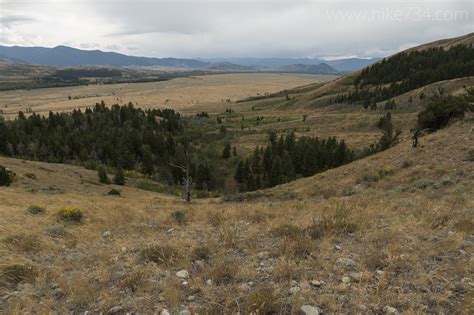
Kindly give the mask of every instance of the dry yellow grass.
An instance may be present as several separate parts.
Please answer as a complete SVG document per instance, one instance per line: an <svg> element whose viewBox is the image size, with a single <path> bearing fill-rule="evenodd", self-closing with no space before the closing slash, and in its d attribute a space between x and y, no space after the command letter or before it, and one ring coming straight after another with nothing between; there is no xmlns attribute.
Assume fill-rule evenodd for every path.
<svg viewBox="0 0 474 315"><path fill-rule="evenodd" d="M0 108L8 115L16 115L20 109L24 111L29 108L36 113L44 114L50 111L69 111L75 108L85 108L103 100L108 104L124 104L131 102L145 108L173 108L180 111L194 113L204 110L213 112L222 111L230 105L222 101L230 98L231 102L253 95L269 93L317 82L322 82L332 79L334 76L325 76L294 74L274 74L255 73L251 74L221 74L180 78L167 81L148 83L100 85L9 91L0 91ZM69 100L69 96L74 99Z"/></svg>
<svg viewBox="0 0 474 315"><path fill-rule="evenodd" d="M468 153L474 146L474 121L471 116L466 121L422 138L420 148L412 149L408 140L382 153L321 174L262 192L250 194L246 202L223 202L219 199L196 200L188 205L174 197L139 190L129 187L114 187L121 190L122 197L106 196L111 187L98 184L95 172L76 167L0 158L0 164L10 167L19 176L12 186L0 188L0 309L4 314L106 312L117 305L125 311L138 311L145 314L157 313L164 308L176 311L186 308L198 313L246 313L250 311L292 313L306 303L318 307L326 313L384 312L386 305L405 313L473 313L474 280L474 197L474 162L468 160ZM81 223L65 222L57 218L57 211L65 207L78 207L84 215ZM145 248L157 248L167 262L151 261L141 254ZM26 210L31 204L46 207L46 213L32 214ZM185 211L186 220L178 222L172 213L180 209ZM190 272L186 283L175 275L182 268Z"/></svg>

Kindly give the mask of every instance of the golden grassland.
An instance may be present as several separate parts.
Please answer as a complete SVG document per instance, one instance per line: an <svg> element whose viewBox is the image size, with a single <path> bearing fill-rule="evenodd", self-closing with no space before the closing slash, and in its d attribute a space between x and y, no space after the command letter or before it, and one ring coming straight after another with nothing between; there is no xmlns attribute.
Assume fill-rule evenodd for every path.
<svg viewBox="0 0 474 315"><path fill-rule="evenodd" d="M0 158L0 164L7 166L18 175L11 187L0 189L0 311L6 314L95 313L112 311L151 314L166 309L175 312L185 309L200 314L297 313L303 304L319 307L325 314L344 313L388 313L392 307L405 314L433 313L470 314L474 312L474 154L474 119L469 117L447 129L422 137L420 148L413 149L408 139L389 150L315 176L235 199L197 199L187 205L175 197L124 187L98 184L95 173L79 167ZM81 223L66 222L56 215L64 207L79 208L84 216ZM27 209L33 205L44 207L45 213L31 214ZM175 273L184 269L190 273L186 280L178 278ZM106 195L111 188L120 189L121 196Z"/></svg>
<svg viewBox="0 0 474 315"><path fill-rule="evenodd" d="M212 111L221 111L229 105L225 100L235 101L253 95L269 93L317 82L322 82L334 79L335 76L292 74L247 73L245 74L221 74L178 78L167 81L146 83L96 85L11 91L0 91L0 109L8 116L17 114L19 110L25 111L29 108L36 113L45 114L50 111L69 111L76 108L87 108L103 100L108 104L126 104L130 102L144 108L172 108L185 113L195 113L203 110Z"/></svg>

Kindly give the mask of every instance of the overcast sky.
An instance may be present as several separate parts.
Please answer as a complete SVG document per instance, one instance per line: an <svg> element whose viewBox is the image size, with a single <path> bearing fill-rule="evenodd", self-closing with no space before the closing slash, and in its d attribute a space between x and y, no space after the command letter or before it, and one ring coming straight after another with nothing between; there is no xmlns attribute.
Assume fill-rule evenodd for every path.
<svg viewBox="0 0 474 315"><path fill-rule="evenodd" d="M40 46L53 47L57 45L65 45L83 49L97 49L151 57L297 57L384 56L408 47L438 39L463 35L474 31L474 0L418 1L382 0L372 1L308 0L304 1L294 0L281 1L277 0L123 0L0 0L0 45Z"/></svg>

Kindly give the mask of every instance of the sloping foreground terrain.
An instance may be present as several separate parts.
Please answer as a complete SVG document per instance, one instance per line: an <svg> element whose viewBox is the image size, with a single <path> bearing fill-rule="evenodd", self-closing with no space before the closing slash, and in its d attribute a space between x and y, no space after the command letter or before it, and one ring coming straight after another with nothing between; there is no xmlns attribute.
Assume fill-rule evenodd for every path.
<svg viewBox="0 0 474 315"><path fill-rule="evenodd" d="M418 313L473 314L474 307L474 119L468 117L448 128L421 138L421 145L415 150L407 140L386 151L327 172L268 190L233 198L196 200L188 205L173 197L126 187L98 184L95 172L72 166L0 158L0 163L17 174L11 187L0 187L0 312L6 314L43 313L64 314L138 312L142 314L160 313L164 309L177 313L184 311L215 314L230 313L285 314L304 310L325 313ZM119 189L122 196L107 195L112 188Z"/></svg>

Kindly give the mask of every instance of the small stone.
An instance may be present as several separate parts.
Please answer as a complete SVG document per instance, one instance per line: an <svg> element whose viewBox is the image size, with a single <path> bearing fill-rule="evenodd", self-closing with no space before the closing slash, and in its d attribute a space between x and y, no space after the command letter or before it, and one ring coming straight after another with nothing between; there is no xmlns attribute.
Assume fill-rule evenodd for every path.
<svg viewBox="0 0 474 315"><path fill-rule="evenodd" d="M111 315L120 314L124 314L126 313L124 309L122 308L124 307L119 306L115 306L111 308L110 308L107 313L107 314Z"/></svg>
<svg viewBox="0 0 474 315"><path fill-rule="evenodd" d="M105 238L110 238L111 236L111 232L110 231L106 231L102 233L102 237Z"/></svg>
<svg viewBox="0 0 474 315"><path fill-rule="evenodd" d="M206 281L207 285L211 286L212 285L212 281L213 280L209 279Z"/></svg>
<svg viewBox="0 0 474 315"><path fill-rule="evenodd" d="M294 294L298 293L301 289L300 288L295 286L296 287L293 287L289 289L289 293L293 295Z"/></svg>
<svg viewBox="0 0 474 315"><path fill-rule="evenodd" d="M167 309L163 309L160 313L160 315L170 315L170 313Z"/></svg>
<svg viewBox="0 0 474 315"><path fill-rule="evenodd" d="M311 280L310 284L313 286L318 287L320 287L322 285L321 281L315 280Z"/></svg>
<svg viewBox="0 0 474 315"><path fill-rule="evenodd" d="M191 315L191 312L190 311L186 309L186 310L181 311L179 314L180 315Z"/></svg>
<svg viewBox="0 0 474 315"><path fill-rule="evenodd" d="M388 306L388 305L384 307L383 310L385 314L397 314L399 313L397 309L391 306Z"/></svg>
<svg viewBox="0 0 474 315"><path fill-rule="evenodd" d="M184 281L183 280L182 285L186 287L186 285L187 287L189 283L188 282L188 281Z"/></svg>
<svg viewBox="0 0 474 315"><path fill-rule="evenodd" d="M183 279L187 279L189 276L189 274L187 270L180 270L182 271L178 271L176 274L177 277Z"/></svg>
<svg viewBox="0 0 474 315"><path fill-rule="evenodd" d="M351 278L347 276L343 276L341 280L343 282L341 283L348 284L351 282Z"/></svg>
<svg viewBox="0 0 474 315"><path fill-rule="evenodd" d="M254 287L254 282L250 281L249 283L248 281L248 285L252 287L253 285Z"/></svg>
<svg viewBox="0 0 474 315"><path fill-rule="evenodd" d="M318 315L322 314L322 310L320 308L309 305L303 305L301 308L301 312L306 315Z"/></svg>
<svg viewBox="0 0 474 315"><path fill-rule="evenodd" d="M341 246L337 245L336 245L333 247L337 250L341 250Z"/></svg>
<svg viewBox="0 0 474 315"><path fill-rule="evenodd" d="M188 302L192 302L195 301L196 297L193 295L189 296L188 295L187 300Z"/></svg>
<svg viewBox="0 0 474 315"><path fill-rule="evenodd" d="M376 273L379 275L383 275L386 273L382 270L376 270Z"/></svg>
<svg viewBox="0 0 474 315"><path fill-rule="evenodd" d="M353 270L356 268L356 264L355 263L352 259L348 258L338 258L336 261L336 265L338 268L342 268L348 270Z"/></svg>
<svg viewBox="0 0 474 315"><path fill-rule="evenodd" d="M247 283L243 283L238 287L239 291L240 291L244 293L248 293L251 289L251 288Z"/></svg>
<svg viewBox="0 0 474 315"><path fill-rule="evenodd" d="M362 278L362 274L357 272L352 272L350 273L349 274L349 278L352 280L350 281L356 282L360 282Z"/></svg>
<svg viewBox="0 0 474 315"><path fill-rule="evenodd" d="M358 307L360 311L365 312L367 311L367 306L363 304L360 304Z"/></svg>
<svg viewBox="0 0 474 315"><path fill-rule="evenodd" d="M122 253L126 253L127 252L127 248L126 247L122 247L121 249Z"/></svg>
<svg viewBox="0 0 474 315"><path fill-rule="evenodd" d="M204 261L200 260L195 260L197 261L194 261L193 265L196 270L203 270L205 268L205 264Z"/></svg>

